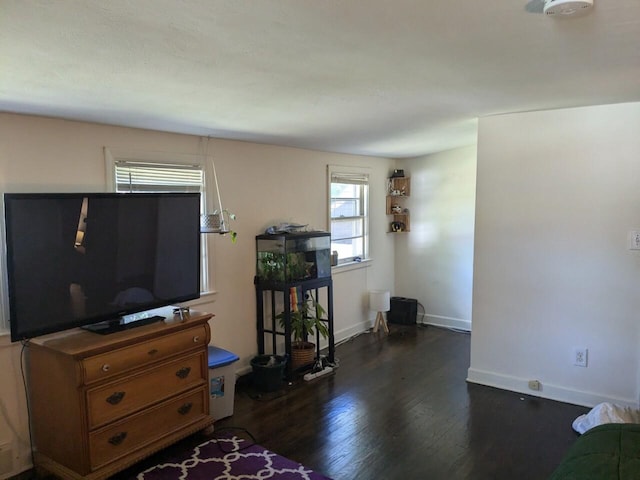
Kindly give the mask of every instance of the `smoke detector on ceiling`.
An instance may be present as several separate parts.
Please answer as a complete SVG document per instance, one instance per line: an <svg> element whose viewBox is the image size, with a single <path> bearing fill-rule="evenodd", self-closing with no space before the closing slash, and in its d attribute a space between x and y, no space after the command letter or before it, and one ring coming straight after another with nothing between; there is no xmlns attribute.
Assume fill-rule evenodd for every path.
<svg viewBox="0 0 640 480"><path fill-rule="evenodd" d="M580 16L587 14L593 9L593 0L545 0L544 7L544 13L549 16L560 17L566 18Z"/></svg>

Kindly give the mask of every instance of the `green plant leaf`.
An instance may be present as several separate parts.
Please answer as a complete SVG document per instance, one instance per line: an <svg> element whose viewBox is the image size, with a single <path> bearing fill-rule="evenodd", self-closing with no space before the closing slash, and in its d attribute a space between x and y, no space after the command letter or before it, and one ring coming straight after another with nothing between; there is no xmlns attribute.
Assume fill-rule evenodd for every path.
<svg viewBox="0 0 640 480"><path fill-rule="evenodd" d="M326 313L325 309L315 300L311 292L307 292L307 296L298 306L298 310L289 312L289 320L292 336L295 341L306 341L308 335L315 335L316 331L324 338L328 338L329 334L328 327L323 318ZM281 312L275 317L278 321L281 328L285 329L286 324L285 313Z"/></svg>

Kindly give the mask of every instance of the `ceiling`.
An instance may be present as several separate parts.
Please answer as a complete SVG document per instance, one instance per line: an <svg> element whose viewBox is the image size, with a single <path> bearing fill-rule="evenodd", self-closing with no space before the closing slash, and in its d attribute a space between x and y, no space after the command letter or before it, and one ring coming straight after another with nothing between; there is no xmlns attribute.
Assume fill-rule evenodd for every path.
<svg viewBox="0 0 640 480"><path fill-rule="evenodd" d="M554 19L537 12L539 0L19 0L0 0L0 111L40 115L321 150L397 158L412 157L475 143L478 117L504 113L634 101L640 101L640 2L636 0L597 0L590 15L571 19Z"/></svg>

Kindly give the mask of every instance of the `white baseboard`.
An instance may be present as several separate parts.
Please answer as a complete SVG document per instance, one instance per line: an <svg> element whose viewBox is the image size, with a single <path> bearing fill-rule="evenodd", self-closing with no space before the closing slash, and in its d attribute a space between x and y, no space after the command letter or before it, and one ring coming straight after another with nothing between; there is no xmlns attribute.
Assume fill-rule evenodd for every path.
<svg viewBox="0 0 640 480"><path fill-rule="evenodd" d="M469 368L467 380L468 382L502 389L534 396L592 408L593 407L604 402L609 402L617 405L628 406L634 408L638 408L639 406L636 400L612 397L592 392L588 392L571 389L556 385L548 384L541 380L541 388L539 391L529 390L528 385L529 378L527 379Z"/></svg>
<svg viewBox="0 0 640 480"><path fill-rule="evenodd" d="M13 444L6 444L2 445L3 448L0 452L0 479L7 479L18 478L18 475L33 468L32 464L29 460L31 457L30 449L24 452L16 452L17 445L18 441ZM7 456L11 454L11 458ZM18 462L14 461L18 458Z"/></svg>
<svg viewBox="0 0 640 480"><path fill-rule="evenodd" d="M466 320L449 317L435 315L425 314L419 314L423 318L418 322L421 323L440 327L451 328L467 331L472 331L472 325L470 320Z"/></svg>
<svg viewBox="0 0 640 480"><path fill-rule="evenodd" d="M357 324L351 326L334 332L335 343L337 344L354 336L365 332L374 326L375 319L361 322Z"/></svg>

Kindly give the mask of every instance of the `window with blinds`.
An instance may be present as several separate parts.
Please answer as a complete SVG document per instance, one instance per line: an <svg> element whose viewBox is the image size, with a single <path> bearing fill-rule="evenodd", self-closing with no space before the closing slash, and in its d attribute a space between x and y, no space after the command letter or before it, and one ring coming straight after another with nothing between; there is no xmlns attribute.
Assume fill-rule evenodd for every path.
<svg viewBox="0 0 640 480"><path fill-rule="evenodd" d="M206 211L205 204L205 169L203 164L189 162L190 158L184 158L185 163L167 161L164 157L159 161L133 159L115 154L107 149L106 156L108 168L112 168L112 188L119 193L144 193L201 192L201 212ZM202 246L201 289L203 294L213 290L213 281L209 266L207 242L203 240ZM143 154L147 157L153 157L153 154Z"/></svg>
<svg viewBox="0 0 640 480"><path fill-rule="evenodd" d="M117 192L126 193L165 192L202 192L204 174L202 165L190 165L159 163L138 162L126 160L116 160L114 166L115 172L115 186Z"/></svg>
<svg viewBox="0 0 640 480"><path fill-rule="evenodd" d="M368 197L369 177L368 173L345 170L329 166L330 190L329 208L330 214L331 250L338 252L339 264L350 263L368 258Z"/></svg>

